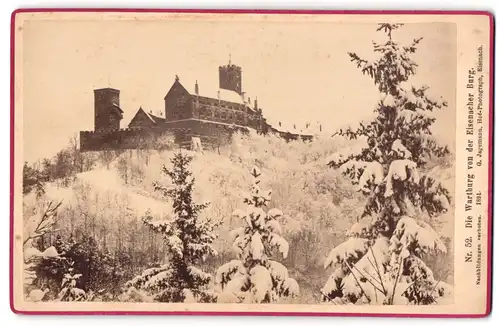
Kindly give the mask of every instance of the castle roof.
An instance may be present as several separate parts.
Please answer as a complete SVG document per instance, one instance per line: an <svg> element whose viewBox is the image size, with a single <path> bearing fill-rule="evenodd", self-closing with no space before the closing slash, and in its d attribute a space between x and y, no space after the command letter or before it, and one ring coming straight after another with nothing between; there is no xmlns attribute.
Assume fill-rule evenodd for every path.
<svg viewBox="0 0 500 326"><path fill-rule="evenodd" d="M209 84L199 83L196 81L187 81L183 79L178 81L191 95L196 96L195 85L198 84L198 96L214 99L219 99L228 102L246 106L253 111L254 110L252 106L248 101L243 98L243 96L234 91L220 88Z"/></svg>
<svg viewBox="0 0 500 326"><path fill-rule="evenodd" d="M117 104L113 103L112 107L118 110L119 112L124 113L124 112Z"/></svg>
<svg viewBox="0 0 500 326"><path fill-rule="evenodd" d="M268 118L268 122L272 128L279 132L287 132L293 134L310 135L310 136L322 134L326 134L328 133L319 121L306 123L300 123L292 124L272 119L270 121Z"/></svg>
<svg viewBox="0 0 500 326"><path fill-rule="evenodd" d="M151 113L149 113L141 108L139 109L143 111L148 117L152 122L157 123L165 122L165 118L156 116Z"/></svg>
<svg viewBox="0 0 500 326"><path fill-rule="evenodd" d="M140 107L130 122L129 126L134 123L135 120L142 115L146 116L149 120L155 124L162 123L166 122L165 121L165 118L160 117L156 116L151 113L149 113L141 107Z"/></svg>
<svg viewBox="0 0 500 326"><path fill-rule="evenodd" d="M113 88L109 87L105 87L105 88L94 89L94 92L111 91L116 93L120 93L120 90Z"/></svg>

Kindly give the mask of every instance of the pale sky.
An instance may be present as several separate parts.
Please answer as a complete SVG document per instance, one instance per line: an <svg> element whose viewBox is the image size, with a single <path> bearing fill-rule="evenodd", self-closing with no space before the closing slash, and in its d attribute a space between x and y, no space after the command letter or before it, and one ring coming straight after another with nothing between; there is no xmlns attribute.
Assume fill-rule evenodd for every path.
<svg viewBox="0 0 500 326"><path fill-rule="evenodd" d="M24 46L23 68L24 72L24 157L29 161L51 156L67 144L70 137L81 130L93 130L93 89L111 86L120 90L120 104L125 113L121 125L124 129L140 106L155 113L164 110L164 98L178 73L181 82L198 80L199 87L218 85L218 65L227 64L230 53L233 63L243 67L243 89L254 99L256 95L265 116L288 124L320 121L326 130L332 130L370 115L380 95L370 78L363 75L349 59L347 52L355 52L362 57L372 57L372 41L381 38L374 24L331 23L310 21L302 23L268 22L152 21L46 21L28 22L23 28ZM429 84L431 93L443 96L451 106L438 115L435 132L449 143L454 143L454 131L455 103L456 68L456 33L454 24L434 23L430 24L408 24L394 34L394 38L409 42L414 37L424 37L414 58L419 65L414 81L417 86L423 83Z"/></svg>

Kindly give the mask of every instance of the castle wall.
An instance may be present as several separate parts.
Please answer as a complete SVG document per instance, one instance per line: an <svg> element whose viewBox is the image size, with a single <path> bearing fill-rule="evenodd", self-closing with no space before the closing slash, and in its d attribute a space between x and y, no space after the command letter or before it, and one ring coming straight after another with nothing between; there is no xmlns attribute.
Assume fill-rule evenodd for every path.
<svg viewBox="0 0 500 326"><path fill-rule="evenodd" d="M134 149L149 146L162 136L169 135L173 136L176 143L184 147L189 147L192 137L199 137L204 145L216 144L219 145L225 142L229 142L231 134L236 131L249 132L245 127L222 123L192 119L188 119L170 122L166 122L163 127L136 129L125 129L95 132L93 131L80 131L80 148L82 152L91 151L129 149Z"/></svg>
<svg viewBox="0 0 500 326"><path fill-rule="evenodd" d="M202 143L205 148L215 148L230 141L230 137L234 132L239 131L244 133L248 132L248 128L243 126L225 123L219 123L206 120L189 119L167 122L163 127L136 129L125 129L95 132L93 131L80 131L80 148L82 152L91 151L147 148L162 136L172 136L177 144L185 148L189 148L192 137L199 137ZM285 132L281 132L271 127L269 132L277 134L288 141L297 140L308 141L312 141L313 137L309 135L302 135Z"/></svg>
<svg viewBox="0 0 500 326"><path fill-rule="evenodd" d="M91 151L107 150L130 149L135 149L149 146L156 140L161 137L170 135L174 137L176 143L184 142L184 135L190 131L188 130L169 130L157 128L152 128L148 129L123 129L98 132L90 131L80 131L80 149L82 152Z"/></svg>
<svg viewBox="0 0 500 326"><path fill-rule="evenodd" d="M177 138L183 147L189 147L190 142L192 137L199 137L204 148L216 148L231 141L231 137L234 132L239 131L246 134L248 130L245 126L240 126L223 123L217 123L205 120L190 119L181 121L167 122L166 124L168 129L186 130L185 138L181 141L181 136Z"/></svg>

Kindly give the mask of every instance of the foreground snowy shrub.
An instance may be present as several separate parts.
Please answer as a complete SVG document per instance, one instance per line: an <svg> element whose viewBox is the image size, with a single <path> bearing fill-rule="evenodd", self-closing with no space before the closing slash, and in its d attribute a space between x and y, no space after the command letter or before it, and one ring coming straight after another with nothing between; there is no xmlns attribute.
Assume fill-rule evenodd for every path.
<svg viewBox="0 0 500 326"><path fill-rule="evenodd" d="M251 303L271 303L276 302L283 297L296 297L299 293L299 288L297 283L294 279L289 277L287 268L277 261L270 259L269 254L276 249L283 258L287 258L289 247L288 243L281 235L282 231L278 219L284 214L279 210L274 208L267 211L263 209L270 200L271 191L261 191L259 184L260 171L255 166L252 170L254 183L251 189L251 193L244 198L244 203L248 205L247 211L236 210L233 214L243 221L244 226L235 229L232 233L233 247L238 255L238 259L233 260L220 267L216 276L216 282L221 289L218 302Z"/></svg>
<svg viewBox="0 0 500 326"><path fill-rule="evenodd" d="M85 291L77 287L77 283L78 279L83 275L79 274L74 274L74 270L71 266L65 274L62 283L62 288L58 296L59 301L86 301L86 295Z"/></svg>

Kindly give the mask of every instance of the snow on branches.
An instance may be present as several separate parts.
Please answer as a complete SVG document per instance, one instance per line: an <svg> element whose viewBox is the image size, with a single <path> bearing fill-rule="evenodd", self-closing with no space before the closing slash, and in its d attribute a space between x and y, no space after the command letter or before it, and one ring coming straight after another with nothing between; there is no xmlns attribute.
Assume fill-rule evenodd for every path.
<svg viewBox="0 0 500 326"><path fill-rule="evenodd" d="M61 206L61 202L55 204L52 202L48 202L43 209L39 212L37 212L28 219L23 227L24 232L24 236L23 245L31 248L31 243L36 239L42 236L46 233L52 229L55 224L57 215L57 209Z"/></svg>
<svg viewBox="0 0 500 326"><path fill-rule="evenodd" d="M332 250L325 262L325 268L336 267L322 290L325 301L346 300L353 303L368 303L391 304L404 303L431 304L440 295L431 272L420 258L424 254L438 251L446 252L446 247L429 225L414 219L424 214L432 217L447 211L451 199L448 191L435 179L425 173L425 166L431 156L443 157L449 153L448 149L439 145L432 137L431 126L435 120L431 113L448 105L441 99L434 99L427 95L428 86L418 88L408 84L410 77L416 74L417 65L411 58L422 38L416 39L408 46L402 46L393 40L393 32L402 27L402 24L379 24L378 30L387 36L387 42L373 45L373 51L381 56L370 62L353 53L349 53L351 60L366 74L372 78L382 96L375 109L376 116L372 121L360 123L358 129L339 130L338 134L358 142L358 145L348 148L351 152L334 154L329 159L328 165L339 170L351 179L357 190L366 196L367 200L361 217L348 233L349 239Z"/></svg>
<svg viewBox="0 0 500 326"><path fill-rule="evenodd" d="M161 266L147 269L140 275L125 284L126 293L136 294L144 292L148 295L152 296L154 300L162 302L214 302L216 298L210 287L212 280L211 275L196 267L208 257L218 254L212 245L217 236L214 229L221 224L200 217L200 214L209 204L195 204L192 198L194 180L188 166L192 158L183 153L177 153L171 161L173 165L172 169L163 168L163 173L171 178L173 187L168 188L156 183L154 184L155 190L161 192L164 196L173 199L173 215L170 219L154 220L149 211L143 220L150 229L162 235L163 241L167 249L168 262Z"/></svg>
<svg viewBox="0 0 500 326"><path fill-rule="evenodd" d="M400 253L405 250L410 254L420 257L424 254L433 251L439 251L443 253L447 252L446 246L444 245L439 236L427 223L408 217L403 217L398 222L395 230L390 240L391 244L391 251L398 253Z"/></svg>
<svg viewBox="0 0 500 326"><path fill-rule="evenodd" d="M41 301L45 296L48 290L43 291L32 286L37 276L36 269L42 260L47 259L59 259L59 254L53 246L47 248L42 252L35 247L34 246L33 242L47 233L54 230L53 229L56 222L57 211L61 204L62 203L55 204L52 202L48 202L39 212L35 212L32 216L27 219L23 227L24 231L23 248L24 268L23 283L27 291L30 291L27 298L32 301Z"/></svg>
<svg viewBox="0 0 500 326"><path fill-rule="evenodd" d="M359 260L368 250L368 240L363 239L359 238L351 238L346 241L333 249L326 260L324 266L325 269L336 264L340 264L348 262L355 262Z"/></svg>
<svg viewBox="0 0 500 326"><path fill-rule="evenodd" d="M298 284L294 279L289 277L287 268L280 263L269 258L275 250L284 258L287 257L289 248L288 243L281 235L281 229L278 219L284 215L280 210L275 208L265 211L264 209L271 199L271 190L262 191L259 186L261 173L259 169L255 167L251 171L254 181L250 194L244 197L244 203L248 205L247 211L237 210L232 214L241 219L244 226L237 228L230 233L233 241L233 247L238 255L238 259L232 260L218 269L215 280L220 287L219 302L248 303L269 303L276 302L283 297L296 297L299 292Z"/></svg>
<svg viewBox="0 0 500 326"><path fill-rule="evenodd" d="M419 183L419 176L416 163L410 160L394 160L390 165L389 170L386 177L386 184L384 196L387 198L393 196L394 192L394 182L400 181L403 182L408 180L413 183Z"/></svg>
<svg viewBox="0 0 500 326"><path fill-rule="evenodd" d="M71 266L66 274L65 272L62 282L61 286L62 288L58 295L58 301L85 301L86 297L86 294L84 290L77 287L77 283L78 279L83 275L79 274L74 274Z"/></svg>
<svg viewBox="0 0 500 326"><path fill-rule="evenodd" d="M329 257L330 265L325 264L326 267L335 267L334 271L322 289L325 301L334 301L339 298L344 298L353 303L386 304L428 304L433 302L442 295L445 284L435 280L432 272L415 253L407 248L415 247L416 241L407 240L412 237L407 234L399 241L397 236L390 239L384 238L377 238L371 246L365 246L358 248L351 246L347 242L339 246L349 253L349 259L341 259L333 260ZM421 246L430 249L430 242L434 239L434 250L443 250L444 245L440 241L438 237L434 237L429 230L421 231L420 237L425 238L426 245ZM418 231L412 234L418 239ZM406 222L407 225L415 225L410 222Z"/></svg>

